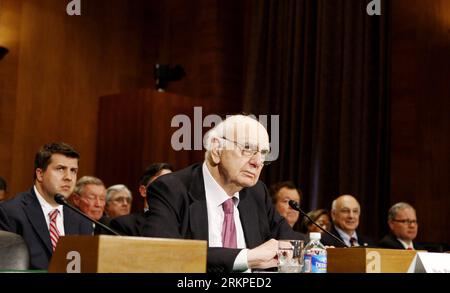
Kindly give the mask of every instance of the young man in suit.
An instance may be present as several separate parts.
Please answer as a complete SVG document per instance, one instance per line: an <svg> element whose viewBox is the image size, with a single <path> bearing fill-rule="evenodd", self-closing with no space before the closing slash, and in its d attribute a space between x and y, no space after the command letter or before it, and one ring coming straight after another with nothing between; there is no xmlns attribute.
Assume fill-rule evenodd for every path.
<svg viewBox="0 0 450 293"><path fill-rule="evenodd" d="M207 267L209 272L245 271L249 269L262 269L271 268L277 265L276 255L278 243L275 239L305 239L302 234L294 232L285 219L276 212L266 186L258 179L269 152L269 136L263 125L249 116L235 115L218 124L205 135L205 144L206 150L204 162L161 177L151 184L148 193L149 213L143 228L144 236L208 240Z"/></svg>
<svg viewBox="0 0 450 293"><path fill-rule="evenodd" d="M55 194L60 194L67 198L73 191L77 177L79 156L78 152L69 145L64 143L50 143L41 147L35 157L34 185L30 190L21 193L8 201L0 203L0 229L12 232L21 235L27 244L30 254L30 269L47 269L51 257L60 236L64 235L83 234L92 235L93 231L92 224L71 210L56 203L54 199Z"/></svg>
<svg viewBox="0 0 450 293"><path fill-rule="evenodd" d="M332 223L330 230L331 233L335 235L343 241L347 247L363 247L374 246L374 242L368 237L360 234L357 230L359 223L359 219L361 211L360 205L356 198L351 195L341 195L332 202L332 207L331 211ZM322 234L321 242L325 245L339 247L345 247L343 244L330 236L326 234Z"/></svg>
<svg viewBox="0 0 450 293"><path fill-rule="evenodd" d="M384 248L413 250L418 249L422 249L414 241L418 232L418 224L415 209L410 204L403 202L395 203L389 210L388 215L388 224L391 232L383 238L378 244L378 246Z"/></svg>

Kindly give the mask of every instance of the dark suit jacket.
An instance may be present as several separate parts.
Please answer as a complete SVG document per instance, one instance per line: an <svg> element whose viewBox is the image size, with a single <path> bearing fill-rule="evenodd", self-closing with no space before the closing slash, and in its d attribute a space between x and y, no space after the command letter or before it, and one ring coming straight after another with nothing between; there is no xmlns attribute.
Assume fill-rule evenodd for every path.
<svg viewBox="0 0 450 293"><path fill-rule="evenodd" d="M208 222L205 189L202 170L202 164L196 164L182 170L162 176L150 185L147 198L149 206L148 216L143 227L143 235L152 237L178 238L208 240ZM239 193L240 199L238 207L247 248L253 249L271 238L280 239L304 239L304 235L293 231L282 216L277 213L273 205L266 186L260 180L255 186L242 189ZM207 263L208 271L215 272L232 271L234 261L241 249L220 248L208 248Z"/></svg>
<svg viewBox="0 0 450 293"><path fill-rule="evenodd" d="M5 202L0 203L0 229L12 232L21 235L27 244L30 254L30 268L35 269L47 269L52 253L52 249L49 231L46 221L39 202L34 192L33 187L31 190L19 194L15 197ZM91 223L68 208L64 207L63 210L64 220L63 218L65 235L70 235L85 234L92 235L93 228Z"/></svg>
<svg viewBox="0 0 450 293"><path fill-rule="evenodd" d="M326 234L322 234L322 238L321 241L324 245L338 247L347 247L342 243L338 242L337 240L330 236ZM368 237L359 233L357 230L356 233L358 238L358 242L361 247L375 247L375 243ZM342 237L340 235L333 224L332 224L329 232L333 234L343 241Z"/></svg>
<svg viewBox="0 0 450 293"><path fill-rule="evenodd" d="M142 232L146 217L146 213L142 212L140 213L135 213L127 215L121 216L111 219L110 223L110 227L116 231L123 235L132 236L142 236L144 232Z"/></svg>
<svg viewBox="0 0 450 293"><path fill-rule="evenodd" d="M401 243L396 237L396 236L391 233L390 233L386 235L379 241L378 246L378 247L382 248L399 249L405 249L403 245ZM415 242L413 242L413 245L416 250L421 250L425 248L421 246L421 245Z"/></svg>
<svg viewBox="0 0 450 293"><path fill-rule="evenodd" d="M94 231L94 235L115 235L113 234L99 225L93 225L95 226ZM100 222L102 224L107 225L105 226L110 227L110 225L111 217L110 219L107 215L103 216L97 221Z"/></svg>

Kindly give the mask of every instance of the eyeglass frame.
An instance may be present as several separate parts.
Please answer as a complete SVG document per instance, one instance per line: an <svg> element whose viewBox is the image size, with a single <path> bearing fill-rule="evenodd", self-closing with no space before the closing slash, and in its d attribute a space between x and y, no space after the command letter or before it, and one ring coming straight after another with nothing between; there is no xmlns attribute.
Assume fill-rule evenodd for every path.
<svg viewBox="0 0 450 293"><path fill-rule="evenodd" d="M418 225L418 221L416 220L405 219L401 220L396 219L392 219L392 221L397 222L403 224L412 225L410 224Z"/></svg>
<svg viewBox="0 0 450 293"><path fill-rule="evenodd" d="M127 196L119 196L121 197L117 197L110 200L112 202L114 202L119 203L119 204L124 202L128 204L131 204L132 200L132 198Z"/></svg>
<svg viewBox="0 0 450 293"><path fill-rule="evenodd" d="M241 150L241 154L242 156L250 159L251 158L257 154L258 152L261 154L261 158L264 158L262 161L262 165L266 166L270 164L273 161L269 161L265 160L265 159L269 154L270 153L270 149L268 150L254 150L249 148L249 146L244 145L240 143L229 139L225 137L221 137L219 138L230 142L235 144ZM248 152L251 151L251 153L245 153Z"/></svg>

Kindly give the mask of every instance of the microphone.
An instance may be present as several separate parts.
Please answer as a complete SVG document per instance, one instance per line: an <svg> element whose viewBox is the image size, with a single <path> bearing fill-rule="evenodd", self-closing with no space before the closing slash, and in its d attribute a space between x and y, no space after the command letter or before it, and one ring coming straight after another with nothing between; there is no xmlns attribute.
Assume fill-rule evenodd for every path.
<svg viewBox="0 0 450 293"><path fill-rule="evenodd" d="M347 247L347 245L339 238L330 232L325 229L324 229L318 224L314 221L302 210L297 202L293 200L289 200L288 204L289 204L290 207L299 212L305 217L312 223L327 234L332 237L340 243L345 247Z"/></svg>
<svg viewBox="0 0 450 293"><path fill-rule="evenodd" d="M114 235L121 236L121 234L120 234L114 230L104 224L97 221L91 218L77 208L68 203L66 199L63 195L59 194L55 194L54 199L57 203L65 206L69 208L85 218L97 225L101 227L109 232Z"/></svg>

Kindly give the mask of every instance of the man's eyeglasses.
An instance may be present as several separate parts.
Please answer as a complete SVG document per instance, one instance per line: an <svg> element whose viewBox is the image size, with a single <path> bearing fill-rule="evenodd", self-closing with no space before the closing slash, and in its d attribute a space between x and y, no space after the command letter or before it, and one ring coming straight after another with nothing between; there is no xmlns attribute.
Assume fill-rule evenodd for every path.
<svg viewBox="0 0 450 293"><path fill-rule="evenodd" d="M259 152L261 155L261 160L263 165L268 165L272 162L270 161L266 161L266 158L270 152L270 150L260 150L256 147L257 148L253 147L253 148L248 144L243 145L243 144L234 141L226 138L222 136L222 139L230 142L236 145L241 151L241 155L244 157L250 158L254 156Z"/></svg>
<svg viewBox="0 0 450 293"><path fill-rule="evenodd" d="M131 203L131 198L127 197L117 197L111 200L118 203L122 203L123 202L127 204Z"/></svg>
<svg viewBox="0 0 450 293"><path fill-rule="evenodd" d="M396 222L409 225L413 224L417 225L415 224L418 224L417 220L404 219L402 220L393 219L394 222Z"/></svg>

